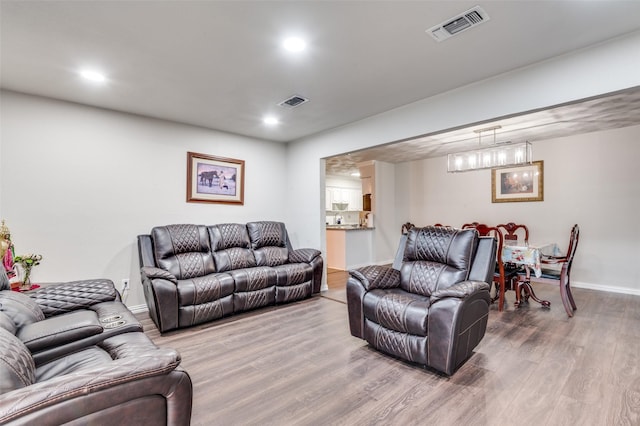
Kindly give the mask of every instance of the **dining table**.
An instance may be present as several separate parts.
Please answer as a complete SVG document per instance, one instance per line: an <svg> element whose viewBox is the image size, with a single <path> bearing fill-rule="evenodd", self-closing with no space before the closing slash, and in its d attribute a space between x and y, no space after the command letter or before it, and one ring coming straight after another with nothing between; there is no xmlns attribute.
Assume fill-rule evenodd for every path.
<svg viewBox="0 0 640 426"><path fill-rule="evenodd" d="M531 274L532 270L535 277L540 277L542 274L541 262L542 256L559 256L561 253L557 243L544 243L538 244L513 242L505 244L502 251L502 260L505 265L510 264L516 267L521 266L524 268L525 272L524 280L518 280L515 288L516 296L516 301L513 306L519 307L523 302L522 298L524 293L524 301L526 302L530 298L539 303L544 307L550 307L550 302L547 300L542 300L537 297L531 285Z"/></svg>

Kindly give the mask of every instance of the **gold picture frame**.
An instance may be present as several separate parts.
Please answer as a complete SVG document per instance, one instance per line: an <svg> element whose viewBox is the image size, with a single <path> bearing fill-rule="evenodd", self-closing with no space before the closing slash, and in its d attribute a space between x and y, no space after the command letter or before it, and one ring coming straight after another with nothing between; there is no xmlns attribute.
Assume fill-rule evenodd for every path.
<svg viewBox="0 0 640 426"><path fill-rule="evenodd" d="M187 152L187 202L220 203L244 205L244 160L220 157L191 152Z"/></svg>
<svg viewBox="0 0 640 426"><path fill-rule="evenodd" d="M511 202L531 202L544 200L544 172L543 161L535 161L528 165L505 168L500 168L492 169L492 203Z"/></svg>

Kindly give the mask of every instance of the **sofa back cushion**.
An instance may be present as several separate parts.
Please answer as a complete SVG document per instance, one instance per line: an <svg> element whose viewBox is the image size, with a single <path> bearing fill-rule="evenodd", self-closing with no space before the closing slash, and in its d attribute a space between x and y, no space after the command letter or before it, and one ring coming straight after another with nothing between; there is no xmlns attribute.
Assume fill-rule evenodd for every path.
<svg viewBox="0 0 640 426"><path fill-rule="evenodd" d="M278 222L261 221L259 222L250 222L246 225L256 261L258 266L278 266L287 263L289 254L288 239L286 228L284 223Z"/></svg>
<svg viewBox="0 0 640 426"><path fill-rule="evenodd" d="M450 228L429 226L422 228L412 228L408 233L403 262L400 272L401 276L400 285L405 291L426 296L430 296L436 290L449 287L468 278L478 242L478 235L475 229L467 229L461 230Z"/></svg>
<svg viewBox="0 0 640 426"><path fill-rule="evenodd" d="M0 293L0 312L4 313L14 324L17 330L28 324L44 320L45 316L40 307L35 301L25 294L9 290L2 290Z"/></svg>
<svg viewBox="0 0 640 426"><path fill-rule="evenodd" d="M10 391L28 386L35 382L35 365L32 356L24 344L15 336L3 328L0 328L0 395Z"/></svg>
<svg viewBox="0 0 640 426"><path fill-rule="evenodd" d="M157 266L168 271L178 279L187 279L206 275L215 272L215 268L210 246L209 236L206 227L202 225L181 224L156 227L152 229L151 235L153 240L155 261Z"/></svg>
<svg viewBox="0 0 640 426"><path fill-rule="evenodd" d="M208 227L210 239L210 244L212 248L215 265L218 272L224 272L232 270L254 267L256 266L256 261L252 250L251 249L251 244L246 226L243 224L230 223L228 224L221 224Z"/></svg>

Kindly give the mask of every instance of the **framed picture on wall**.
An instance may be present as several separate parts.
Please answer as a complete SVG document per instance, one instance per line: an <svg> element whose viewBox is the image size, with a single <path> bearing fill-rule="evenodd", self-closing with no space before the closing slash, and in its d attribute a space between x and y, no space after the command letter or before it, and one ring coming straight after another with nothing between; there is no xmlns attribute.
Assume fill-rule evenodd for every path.
<svg viewBox="0 0 640 426"><path fill-rule="evenodd" d="M188 152L187 175L187 202L223 203L244 205L244 160L232 159L196 153Z"/></svg>
<svg viewBox="0 0 640 426"><path fill-rule="evenodd" d="M492 169L492 203L507 202L518 202L543 201L544 192L543 161L536 161L528 165L506 168Z"/></svg>

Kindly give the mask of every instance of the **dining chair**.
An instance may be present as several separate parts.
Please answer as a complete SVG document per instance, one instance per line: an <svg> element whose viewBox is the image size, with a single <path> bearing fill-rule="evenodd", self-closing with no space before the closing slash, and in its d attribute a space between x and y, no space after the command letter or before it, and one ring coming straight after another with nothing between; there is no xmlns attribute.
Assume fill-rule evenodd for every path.
<svg viewBox="0 0 640 426"><path fill-rule="evenodd" d="M516 245L521 241L526 245L528 245L529 235L529 231L526 225L522 224L517 224L513 222L511 222L504 224L499 224L495 227L505 231L503 235L505 244L506 246L511 244Z"/></svg>
<svg viewBox="0 0 640 426"><path fill-rule="evenodd" d="M555 265L557 268L543 267L541 269L542 273L540 277L533 277L531 281L554 284L559 284L561 299L565 308L568 317L572 317L574 312L577 308L571 291L570 282L570 276L571 268L576 251L579 239L579 227L576 223L572 228L568 248L565 256L557 256L541 255L541 265ZM522 279L523 273L519 271L518 276ZM525 301L529 296L525 295ZM556 266L560 266L559 270Z"/></svg>
<svg viewBox="0 0 640 426"><path fill-rule="evenodd" d="M517 224L513 222L508 222L510 223L496 225L497 228L503 231L504 245L523 245L528 246L529 240L529 231L527 226L523 224ZM513 277L509 283L511 289L516 290L515 286L513 285L518 279L517 273L521 271L525 272L524 266L515 264L510 262L505 262L504 267L507 274Z"/></svg>
<svg viewBox="0 0 640 426"><path fill-rule="evenodd" d="M498 299L498 311L503 311L504 307L505 295L507 283L511 284L517 277L517 271L509 271L505 269L505 266L502 260L502 252L504 240L502 232L496 227L491 227L487 225L476 222L463 224L462 228L464 229L475 228L480 236L493 236L497 241L496 262L496 266L494 271L493 282L496 289L496 293L491 300L493 304Z"/></svg>

